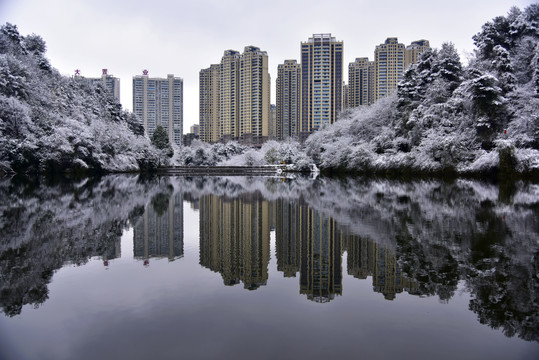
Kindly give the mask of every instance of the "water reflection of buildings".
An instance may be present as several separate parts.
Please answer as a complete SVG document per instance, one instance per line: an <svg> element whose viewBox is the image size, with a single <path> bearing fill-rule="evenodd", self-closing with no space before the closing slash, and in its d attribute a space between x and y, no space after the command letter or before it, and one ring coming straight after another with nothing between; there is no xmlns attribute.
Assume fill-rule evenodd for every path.
<svg viewBox="0 0 539 360"><path fill-rule="evenodd" d="M159 194L147 205L143 216L134 227L134 257L147 261L150 257L167 257L170 261L183 256L183 193L177 193L171 196L167 194Z"/></svg>
<svg viewBox="0 0 539 360"><path fill-rule="evenodd" d="M347 268L348 274L360 279L366 279L368 275L373 277L373 291L382 293L387 300L391 300L395 299L397 293L405 291L412 294L417 292L417 283L403 276L401 269L397 265L396 257L393 252L383 247L372 241L367 240L358 236L348 235L345 239L347 250Z"/></svg>
<svg viewBox="0 0 539 360"><path fill-rule="evenodd" d="M309 300L322 303L329 302L337 295L342 295L342 253L347 250L347 266L348 274L360 279L372 278L374 291L382 293L386 299L393 300L397 293L404 291L414 294L418 285L403 276L399 267L394 253L372 241L353 235L344 234L333 219L309 207L302 199L293 201L280 199L270 204L254 193L233 199L229 199L213 195L204 195L199 199L200 213L200 265L221 274L225 285L234 285L243 282L245 288L252 290L266 284L268 278L269 250L271 224L275 223L275 240L277 264L277 270L283 273L285 277L295 277L299 271L300 294L306 295Z"/></svg>
<svg viewBox="0 0 539 360"><path fill-rule="evenodd" d="M228 199L212 195L201 196L199 203L200 211L200 264L222 275L225 285L234 285L243 282L246 289L253 290L267 283L268 273L270 233L270 214L269 203L255 194L250 194L234 199Z"/></svg>
<svg viewBox="0 0 539 360"><path fill-rule="evenodd" d="M301 294L306 294L309 299L318 302L327 302L333 299L335 295L342 295L342 268L341 264L342 254L341 238L336 231L334 220L325 216L305 206L302 210L302 220L300 237L301 241L300 291Z"/></svg>
<svg viewBox="0 0 539 360"><path fill-rule="evenodd" d="M116 236L116 238L111 241L106 243L108 246L104 249L98 249L98 254L95 254L103 259L103 263L104 267L109 265L109 261L121 257L121 236Z"/></svg>
<svg viewBox="0 0 539 360"><path fill-rule="evenodd" d="M340 237L337 233L334 220L325 216L310 208L301 201L297 202L291 202L287 200L279 199L276 203L276 251L278 270L283 272L285 277L292 277L300 270L300 293L307 295L308 299L318 302L327 302L342 294L342 272L341 265L342 249Z"/></svg>
<svg viewBox="0 0 539 360"><path fill-rule="evenodd" d="M297 272L300 271L300 293L307 295L308 299L319 302L327 302L334 299L335 295L342 295L342 251L347 250L347 266L348 274L360 279L365 279L370 275L373 280L373 290L383 294L386 299L393 300L397 293L404 291L415 293L417 289L417 284L403 276L399 267L394 253L372 241L353 235L347 235L341 232L333 219L323 215L309 207L301 201L291 202L287 200L280 199L275 202L276 214L276 246L277 270L283 272L285 277L295 277Z"/></svg>

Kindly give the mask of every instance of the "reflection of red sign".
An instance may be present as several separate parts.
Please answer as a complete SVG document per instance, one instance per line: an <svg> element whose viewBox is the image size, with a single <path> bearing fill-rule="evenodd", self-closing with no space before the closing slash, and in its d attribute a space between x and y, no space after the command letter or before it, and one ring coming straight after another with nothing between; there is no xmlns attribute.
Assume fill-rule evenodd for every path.
<svg viewBox="0 0 539 360"><path fill-rule="evenodd" d="M75 70L75 75L80 75L80 70L78 69Z"/></svg>
<svg viewBox="0 0 539 360"><path fill-rule="evenodd" d="M148 73L148 70L144 69L143 71L143 75L146 75L147 77Z"/></svg>
<svg viewBox="0 0 539 360"><path fill-rule="evenodd" d="M108 69L102 69L102 75L107 75L108 73Z"/></svg>

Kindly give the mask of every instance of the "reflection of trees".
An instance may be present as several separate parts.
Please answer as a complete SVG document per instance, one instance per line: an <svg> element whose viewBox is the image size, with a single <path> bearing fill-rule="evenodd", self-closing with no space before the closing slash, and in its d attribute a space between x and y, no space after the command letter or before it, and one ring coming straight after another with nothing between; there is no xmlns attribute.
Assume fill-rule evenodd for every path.
<svg viewBox="0 0 539 360"><path fill-rule="evenodd" d="M502 328L505 335L510 337L517 335L526 340L539 340L539 301L538 297L539 291L537 276L539 269L537 260L539 252L529 256L535 260L532 264L524 264L511 258L502 247L496 247L496 253L493 257L480 259L479 263L473 264L470 269L468 284L473 296L469 308L478 315L479 321L483 324L487 324L493 328ZM485 270L479 269L489 267Z"/></svg>
<svg viewBox="0 0 539 360"><path fill-rule="evenodd" d="M538 274L539 270L539 186L522 182L496 185L476 181L460 180L449 182L426 180L411 182L382 179L335 179L321 178L314 180L302 179L295 181L276 179L213 178L202 181L191 179L183 183L195 198L201 194L238 194L259 192L267 199L276 200L282 215L276 225L285 220L291 224L295 221L286 204L301 198L310 209L333 218L341 229L371 246L378 247L381 255L370 257L386 261L387 253L391 264L395 255L396 263L388 273L403 283L394 289L399 292L403 289L414 295L438 296L441 301L450 301L461 280L471 293L470 309L477 313L480 321L495 328L502 328L507 336L517 335L528 340L539 340ZM289 241L296 241L297 235L290 235L290 229L276 229L278 252L278 265L289 276L295 273L297 248ZM376 266L364 267L359 259L371 250L354 249L348 239L348 256L357 250L357 266L348 262L349 272L357 277L374 276ZM375 291L381 291L389 298L394 298L393 292L374 283Z"/></svg>
<svg viewBox="0 0 539 360"><path fill-rule="evenodd" d="M158 216L161 216L167 212L168 210L170 198L170 194L161 192L155 195L154 195L151 201L151 203L153 207L153 209Z"/></svg>
<svg viewBox="0 0 539 360"><path fill-rule="evenodd" d="M373 277L373 288L390 300L404 290L414 295L437 296L443 301L450 301L460 281L469 290L472 298L470 308L482 323L502 329L507 336L518 336L528 340L539 341L539 185L518 182L502 187L477 181L459 180L447 183L433 180L410 182L382 179L308 179L290 180L236 177L228 178L166 178L159 181L126 176L111 176L101 179L89 179L83 182L59 182L46 185L0 181L0 305L6 314L17 315L24 304L40 304L47 299L47 287L54 271L66 263L82 264L92 256L113 256L115 245L127 223L134 224L144 213L147 199L153 199L149 205L157 213L165 214L170 204L171 186L182 189L185 198L200 202L201 248L200 260L202 265L222 274L226 283L244 282L247 288L256 288L266 282L269 257L269 215L274 205L276 209L277 267L288 276L293 276L309 261L323 270L320 274L325 275L326 258L334 262L336 269L340 269L342 250L348 253L348 273L359 278ZM319 227L322 231L311 231L313 240L319 237L320 251L312 241L311 250L302 252L301 239L309 239L302 227L318 226L314 219L305 218L304 214L312 214L335 225ZM335 286L339 285L341 273L331 273ZM342 248L327 252L342 237ZM319 236L327 228L331 236Z"/></svg>
<svg viewBox="0 0 539 360"><path fill-rule="evenodd" d="M119 241L124 229L141 215L147 195L160 187L152 182L137 182L137 177L131 176L107 176L109 177L88 179L82 182L64 181L55 181L44 184L4 180L0 182L0 297L0 306L9 317L19 314L24 304L32 304L36 307L48 298L48 284L51 280L53 273L67 263L80 265L88 261L89 257L98 256L109 259L119 255Z"/></svg>

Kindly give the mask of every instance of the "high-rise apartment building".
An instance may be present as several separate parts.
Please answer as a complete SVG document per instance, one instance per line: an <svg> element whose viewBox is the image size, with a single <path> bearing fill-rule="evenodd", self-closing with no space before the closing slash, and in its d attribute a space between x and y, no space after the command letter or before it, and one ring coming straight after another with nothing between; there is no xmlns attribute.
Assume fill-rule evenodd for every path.
<svg viewBox="0 0 539 360"><path fill-rule="evenodd" d="M268 68L268 58L267 53L254 46L246 46L243 54L233 50L226 50L219 65L213 65L209 68L200 71L200 112L201 140L208 142L238 140L250 144L260 144L268 138L270 130L270 78Z"/></svg>
<svg viewBox="0 0 539 360"><path fill-rule="evenodd" d="M420 54L430 47L428 40L421 40L415 41L410 45L405 48L403 43L398 43L397 38L386 38L385 43L376 46L374 54L374 61L370 61L367 57L356 58L355 62L349 63L348 104L349 107L354 107L373 104L380 98L388 95L397 88L397 84L402 78L407 67L411 64L417 62Z"/></svg>
<svg viewBox="0 0 539 360"><path fill-rule="evenodd" d="M218 142L220 138L220 95L220 64L213 64L209 68L201 70L199 76L199 108L200 140L205 142L212 143Z"/></svg>
<svg viewBox="0 0 539 360"><path fill-rule="evenodd" d="M375 89L375 101L388 95L397 88L398 82L402 79L405 68L405 48L404 44L398 42L396 37L387 38L383 44L376 46L374 54L375 62L375 74L376 78Z"/></svg>
<svg viewBox="0 0 539 360"><path fill-rule="evenodd" d="M282 140L289 137L298 138L299 133L301 114L301 67L296 60L285 60L284 64L278 65L278 72L276 84L276 135L277 139Z"/></svg>
<svg viewBox="0 0 539 360"><path fill-rule="evenodd" d="M301 42L301 48L302 94L301 99L302 103L300 129L300 139L303 140L311 133L324 125L334 123L342 107L343 61L343 42L337 40L329 34L315 34L305 42Z"/></svg>
<svg viewBox="0 0 539 360"><path fill-rule="evenodd" d="M375 63L366 57L356 58L355 62L350 63L348 69L348 75L349 79L348 88L348 107L354 107L372 104L374 101L373 97L374 93L374 83Z"/></svg>
<svg viewBox="0 0 539 360"><path fill-rule="evenodd" d="M108 69L102 69L102 76L99 78L88 78L93 83L101 83L117 101L120 101L120 79L108 74Z"/></svg>
<svg viewBox="0 0 539 360"><path fill-rule="evenodd" d="M150 78L146 69L142 75L133 76L133 108L134 112L142 121L146 134L151 137L157 126L162 126L169 136L169 141L178 145L182 144L183 122L183 80L170 74L165 78Z"/></svg>
<svg viewBox="0 0 539 360"><path fill-rule="evenodd" d="M233 50L226 50L221 60L220 67L220 85L219 94L220 98L219 102L220 106L220 138L225 141L238 138L239 100L239 95L240 53Z"/></svg>
<svg viewBox="0 0 539 360"><path fill-rule="evenodd" d="M240 60L240 67L239 98L240 104L238 137L244 142L252 144L262 144L268 137L269 133L270 111L270 78L268 68L268 57L267 53L254 46L246 46Z"/></svg>
<svg viewBox="0 0 539 360"><path fill-rule="evenodd" d="M417 62L421 53L422 53L428 49L430 49L430 45L428 40L420 40L414 41L406 47L405 52L405 69L409 67L412 64Z"/></svg>

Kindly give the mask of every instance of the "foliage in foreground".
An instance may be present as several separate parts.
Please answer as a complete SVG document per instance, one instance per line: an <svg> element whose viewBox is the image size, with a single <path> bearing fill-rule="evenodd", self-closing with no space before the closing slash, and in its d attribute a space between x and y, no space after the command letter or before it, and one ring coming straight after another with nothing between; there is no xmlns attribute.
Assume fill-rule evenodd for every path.
<svg viewBox="0 0 539 360"><path fill-rule="evenodd" d="M144 129L134 114L122 110L121 105L100 85L94 85L88 80L78 76L70 78L60 75L50 64L45 56L46 44L39 35L20 36L16 26L7 23L0 28L0 172L80 171L85 172L124 171L146 170L156 168L159 154L144 135Z"/></svg>
<svg viewBox="0 0 539 360"><path fill-rule="evenodd" d="M306 143L308 155L314 158L321 168L350 171L388 171L474 173L502 172L506 174L539 171L539 26L539 5L535 4L522 11L514 7L506 17L501 16L484 25L482 31L473 37L477 48L474 59L464 68L455 47L449 43L443 44L441 49L424 52L418 63L413 65L405 72L403 81L399 83L397 92L369 107L356 108L342 114L338 122L310 136Z"/></svg>

